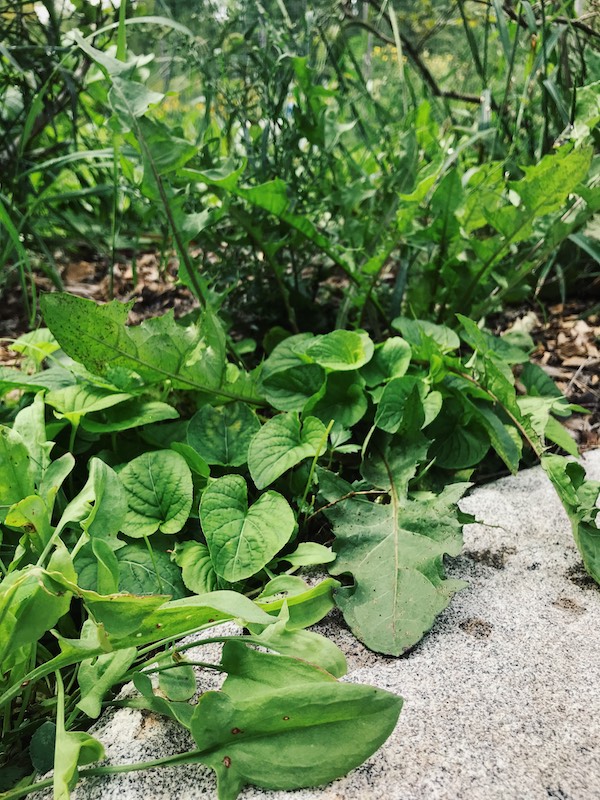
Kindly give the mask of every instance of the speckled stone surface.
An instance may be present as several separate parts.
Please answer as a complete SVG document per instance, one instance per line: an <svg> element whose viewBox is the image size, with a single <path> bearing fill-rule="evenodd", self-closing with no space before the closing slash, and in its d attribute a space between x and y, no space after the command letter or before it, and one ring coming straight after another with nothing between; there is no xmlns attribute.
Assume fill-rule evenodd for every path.
<svg viewBox="0 0 600 800"><path fill-rule="evenodd" d="M382 749L356 771L326 787L292 792L269 792L247 787L240 797L247 799L271 797L275 800L483 800L597 800L600 796L600 591L583 572L565 515L545 475L537 468L475 490L461 505L484 523L465 528L465 552L449 569L452 575L469 580L469 588L459 593L428 635L412 652L397 660L370 653L355 640L335 614L319 628L337 641L347 655L350 681L371 683L402 695L406 701L397 728ZM216 784L210 771L200 766L154 770L82 782L72 796L77 800L191 800L216 797ZM183 751L191 744L187 736L170 722L135 710L121 709L107 713L94 730L104 743L110 764L141 761ZM600 479L600 450L585 459L590 477ZM195 657L207 660L206 646ZM219 658L214 645L211 657Z"/></svg>

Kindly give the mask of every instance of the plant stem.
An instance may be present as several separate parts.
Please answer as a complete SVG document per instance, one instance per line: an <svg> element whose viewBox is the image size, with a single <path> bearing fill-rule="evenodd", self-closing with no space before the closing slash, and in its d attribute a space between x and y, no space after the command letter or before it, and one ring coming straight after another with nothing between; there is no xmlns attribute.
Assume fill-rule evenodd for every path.
<svg viewBox="0 0 600 800"><path fill-rule="evenodd" d="M317 461L320 456L322 451L326 446L328 438L335 421L331 419L323 435L311 464L310 470L301 500L299 506L303 507L310 488L311 487L314 474L316 467Z"/></svg>

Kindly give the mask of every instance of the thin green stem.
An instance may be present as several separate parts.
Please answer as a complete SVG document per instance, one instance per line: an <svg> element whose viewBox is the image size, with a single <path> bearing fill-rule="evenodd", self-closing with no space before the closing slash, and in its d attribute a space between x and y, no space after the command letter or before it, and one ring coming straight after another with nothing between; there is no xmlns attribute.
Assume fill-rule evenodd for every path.
<svg viewBox="0 0 600 800"><path fill-rule="evenodd" d="M210 750L194 750L183 753L143 762L102 767L92 767L78 771L80 780L89 777L124 773L145 770L157 767L182 765L198 763L201 756ZM53 778L49 778L26 787L22 787L0 794L0 800L16 800L29 794L53 786Z"/></svg>
<svg viewBox="0 0 600 800"><path fill-rule="evenodd" d="M304 490L300 503L300 509L304 506L305 501L311 486L318 459L326 448L327 441L335 421L331 419L323 435L311 464L309 473Z"/></svg>
<svg viewBox="0 0 600 800"><path fill-rule="evenodd" d="M160 574L153 550L149 540L148 536L143 536L155 573L157 579L158 589L161 594L163 590L163 586Z"/></svg>

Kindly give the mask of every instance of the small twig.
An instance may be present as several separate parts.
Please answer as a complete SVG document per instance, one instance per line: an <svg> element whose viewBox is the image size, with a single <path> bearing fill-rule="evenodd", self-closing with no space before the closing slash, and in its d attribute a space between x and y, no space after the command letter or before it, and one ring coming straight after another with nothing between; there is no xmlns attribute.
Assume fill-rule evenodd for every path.
<svg viewBox="0 0 600 800"><path fill-rule="evenodd" d="M600 32L596 30L581 20L584 18L574 19L562 16L552 17L550 22L568 26L575 28L593 37L600 38ZM510 6L508 2L503 2L503 10L510 19L524 28L528 28L527 21L523 15L514 11ZM492 4L486 0L468 0L471 2L490 8ZM595 19L597 12L592 12L585 16L586 19ZM536 23L540 28L542 23L536 19Z"/></svg>
<svg viewBox="0 0 600 800"><path fill-rule="evenodd" d="M336 505L341 502L359 495L384 495L389 493L384 490L362 490L358 491L352 491L318 509L306 518L306 523L322 512Z"/></svg>
<svg viewBox="0 0 600 800"><path fill-rule="evenodd" d="M404 49L407 54L414 63L420 72L425 82L429 87L435 96L446 99L451 99L468 103L480 105L481 101L481 97L477 95L463 93L452 90L442 90L433 75L413 45L400 33L400 38ZM347 11L344 12L349 24L362 28L371 33L386 43L396 46L396 41L369 23L350 15ZM498 111L497 106L494 110Z"/></svg>
<svg viewBox="0 0 600 800"><path fill-rule="evenodd" d="M578 380L579 377L584 368L591 366L594 362L598 363L598 359L594 359L591 357L587 357L585 361L578 367L576 371L571 378L565 390L565 395L569 395L568 394L574 384L581 386L580 382Z"/></svg>

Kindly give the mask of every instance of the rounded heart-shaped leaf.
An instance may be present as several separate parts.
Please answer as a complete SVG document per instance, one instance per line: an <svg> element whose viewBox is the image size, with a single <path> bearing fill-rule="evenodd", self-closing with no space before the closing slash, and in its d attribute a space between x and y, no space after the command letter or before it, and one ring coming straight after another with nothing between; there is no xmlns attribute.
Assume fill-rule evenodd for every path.
<svg viewBox="0 0 600 800"><path fill-rule="evenodd" d="M252 478L259 489L265 488L285 472L298 464L306 458L313 457L325 449L327 437L326 428L320 420L314 417L308 417L301 423L297 414L289 413L277 415L270 420L256 433L251 442L248 454L248 464Z"/></svg>
<svg viewBox="0 0 600 800"><path fill-rule="evenodd" d="M244 403L237 402L225 406L215 407L208 405L203 407L190 420L187 433L187 441L209 465L240 466L246 463L249 445L253 435L259 430L260 424L254 412Z"/></svg>
<svg viewBox="0 0 600 800"><path fill-rule="evenodd" d="M133 460L123 468L119 475L126 492L128 509L122 529L126 535L138 538L151 535L159 530L167 535L179 532L189 517L193 496L193 486L190 470L184 458L178 453L171 451L155 451L145 453Z"/></svg>
<svg viewBox="0 0 600 800"><path fill-rule="evenodd" d="M265 566L289 540L295 527L295 519L291 508L283 496L273 491L266 492L249 509L246 483L242 476L230 474L218 479L207 488L203 495L200 510L200 517L215 572L229 582L235 582L252 576Z"/></svg>

